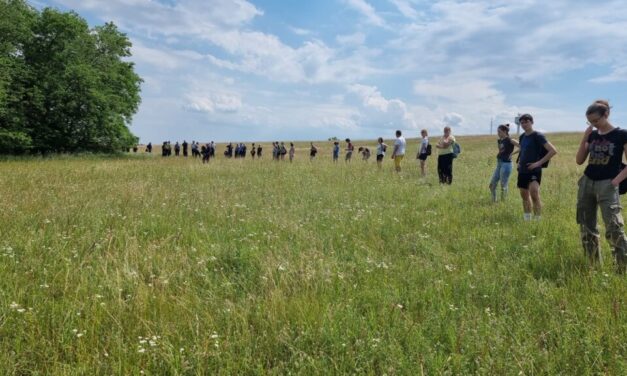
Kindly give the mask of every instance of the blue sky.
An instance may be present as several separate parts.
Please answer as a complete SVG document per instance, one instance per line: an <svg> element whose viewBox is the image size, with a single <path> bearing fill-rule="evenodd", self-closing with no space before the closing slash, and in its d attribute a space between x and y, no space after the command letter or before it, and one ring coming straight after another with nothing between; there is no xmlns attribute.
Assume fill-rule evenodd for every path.
<svg viewBox="0 0 627 376"><path fill-rule="evenodd" d="M627 7L626 1L524 0L516 1L330 0L305 1L287 0L32 0L31 5L76 11L93 26L112 21L132 40L133 61L142 79L142 103L130 127L143 143L180 140L223 141L319 140L331 137L362 139L393 136L394 129L402 129L408 137L417 137L423 127L436 136L445 124L452 126L455 134L489 134L491 118L495 123L512 122L517 113L532 112L538 128L549 132L585 130L585 109L595 98L609 99L613 107L611 119L615 125L627 127Z"/></svg>

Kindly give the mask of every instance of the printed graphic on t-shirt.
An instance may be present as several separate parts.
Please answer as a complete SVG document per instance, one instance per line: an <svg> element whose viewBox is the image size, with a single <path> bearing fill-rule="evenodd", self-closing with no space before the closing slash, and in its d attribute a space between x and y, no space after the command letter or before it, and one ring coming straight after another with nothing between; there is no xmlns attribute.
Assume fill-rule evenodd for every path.
<svg viewBox="0 0 627 376"><path fill-rule="evenodd" d="M589 165L607 165L610 161L611 157L614 156L614 153L616 145L608 140L601 138L592 140L589 144Z"/></svg>

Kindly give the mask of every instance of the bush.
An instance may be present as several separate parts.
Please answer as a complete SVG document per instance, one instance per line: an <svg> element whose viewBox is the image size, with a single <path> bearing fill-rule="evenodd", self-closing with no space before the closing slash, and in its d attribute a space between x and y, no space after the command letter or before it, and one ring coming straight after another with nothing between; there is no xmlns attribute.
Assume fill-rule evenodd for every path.
<svg viewBox="0 0 627 376"><path fill-rule="evenodd" d="M21 154L31 149L32 145L32 138L23 132L2 130L0 128L0 154Z"/></svg>

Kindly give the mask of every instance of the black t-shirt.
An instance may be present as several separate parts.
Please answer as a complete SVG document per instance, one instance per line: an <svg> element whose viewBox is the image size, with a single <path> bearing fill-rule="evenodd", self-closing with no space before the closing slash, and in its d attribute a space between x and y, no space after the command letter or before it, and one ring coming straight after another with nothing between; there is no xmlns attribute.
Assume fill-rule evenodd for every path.
<svg viewBox="0 0 627 376"><path fill-rule="evenodd" d="M529 135L524 134L526 133L521 134L520 141L520 150L518 168L518 173L532 173L541 171L541 166L533 170L529 170L526 166L530 163L534 163L542 159L544 145L548 142L544 134L534 131Z"/></svg>
<svg viewBox="0 0 627 376"><path fill-rule="evenodd" d="M594 181L612 179L617 176L620 170L624 148L624 144L627 143L627 130L616 128L606 134L600 135L596 129L588 136L588 149L589 153L588 164L584 172L587 177Z"/></svg>
<svg viewBox="0 0 627 376"><path fill-rule="evenodd" d="M504 162L511 162L511 155L514 150L514 145L509 137L507 137L503 139L499 139L497 142L499 151L496 158Z"/></svg>

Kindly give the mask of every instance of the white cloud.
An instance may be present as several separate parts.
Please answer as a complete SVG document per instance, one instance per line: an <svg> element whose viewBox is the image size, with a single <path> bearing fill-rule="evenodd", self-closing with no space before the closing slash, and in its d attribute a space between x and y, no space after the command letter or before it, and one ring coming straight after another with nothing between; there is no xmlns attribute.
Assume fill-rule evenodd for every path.
<svg viewBox="0 0 627 376"><path fill-rule="evenodd" d="M503 93L494 88L492 83L485 80L473 78L468 78L461 74L456 74L442 77L438 76L430 80L419 80L414 83L414 90L416 94L426 97L436 102L471 103L477 104L480 103L492 104L504 102L504 98Z"/></svg>
<svg viewBox="0 0 627 376"><path fill-rule="evenodd" d="M448 113L444 116L443 121L445 125L455 128L462 126L465 120L463 116L459 114L452 112L454 113Z"/></svg>
<svg viewBox="0 0 627 376"><path fill-rule="evenodd" d="M594 78L589 81L591 82L600 84L605 83L622 82L627 81L627 65L617 65L619 66L614 66L611 73L607 75Z"/></svg>
<svg viewBox="0 0 627 376"><path fill-rule="evenodd" d="M417 18L419 14L412 6L409 0L389 0L399 11L402 14L406 17L411 19L415 19Z"/></svg>
<svg viewBox="0 0 627 376"><path fill-rule="evenodd" d="M307 36L312 34L312 31L310 30L290 26L289 28L294 34L302 36Z"/></svg>
<svg viewBox="0 0 627 376"><path fill-rule="evenodd" d="M242 106L241 98L237 95L230 93L209 93L207 94L189 94L187 97L188 102L184 107L190 110L208 113L223 112L237 112Z"/></svg>
<svg viewBox="0 0 627 376"><path fill-rule="evenodd" d="M445 1L434 2L415 22L399 27L399 37L389 42L398 52L400 66L407 71L421 71L428 76L434 74L449 74L456 71L464 71L484 77L499 79L512 79L516 76L524 78L526 82L538 82L561 73L591 65L608 64L620 65L625 49L623 40L627 39L627 2L596 3L561 1L542 2L535 0L515 2L497 0L467 2ZM605 54L599 51L604 48L613 52ZM581 17L584 13L595 17Z"/></svg>
<svg viewBox="0 0 627 376"><path fill-rule="evenodd" d="M581 120L581 114L571 115L565 106L574 106L568 94L555 87L562 81L569 80L591 96L614 97L603 92L616 86L607 84L627 81L627 26L627 2L614 0L600 3L559 0L549 2L492 0L460 1L388 0L384 3L367 0L345 0L341 26L333 16L307 20L303 25L291 25L298 17L280 20L250 0L184 0L163 2L155 0L36 0L40 3L64 4L90 19L113 20L134 42L132 59L145 79L141 119L168 121L178 118L163 112L176 110L188 120L248 132L252 126L272 132L317 135L326 132L345 132L353 137L385 128L441 130L444 124L454 125L456 133L480 133L488 130L490 120L511 122L516 113L529 111L550 130L563 130ZM169 104L159 108L158 99Z"/></svg>
<svg viewBox="0 0 627 376"><path fill-rule="evenodd" d="M138 64L149 65L161 69L172 70L179 69L190 62L203 60L205 57L197 52L189 50L175 50L161 46L161 48L154 48L150 47L138 40L133 40L131 49L132 55L132 60Z"/></svg>
<svg viewBox="0 0 627 376"><path fill-rule="evenodd" d="M336 36L336 41L341 45L349 45L354 46L363 45L365 41L366 37L364 33L358 32L357 33L346 35L340 35Z"/></svg>
<svg viewBox="0 0 627 376"><path fill-rule="evenodd" d="M360 99L359 115L359 123L364 126L369 127L378 127L400 129L412 129L416 128L416 122L413 116L408 110L407 105L401 99L388 99L384 97L377 87L358 84L348 86L348 92L354 94Z"/></svg>
<svg viewBox="0 0 627 376"><path fill-rule="evenodd" d="M379 16L374 8L368 3L364 0L343 0L346 4L360 13L366 18L368 22L376 26L385 26L385 21Z"/></svg>

